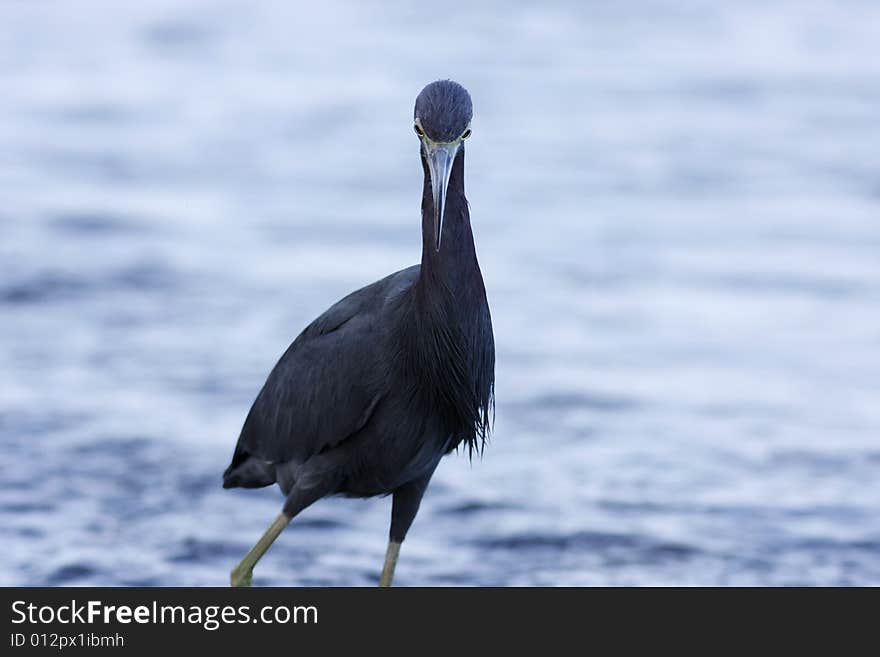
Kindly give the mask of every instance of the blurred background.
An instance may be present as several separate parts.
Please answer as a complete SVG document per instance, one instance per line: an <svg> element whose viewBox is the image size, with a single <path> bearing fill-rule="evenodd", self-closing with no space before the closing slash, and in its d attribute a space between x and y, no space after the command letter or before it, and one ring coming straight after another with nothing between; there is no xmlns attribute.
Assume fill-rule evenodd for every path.
<svg viewBox="0 0 880 657"><path fill-rule="evenodd" d="M880 5L872 1L461 3L98 1L3 1L0 11L0 585L219 585L281 508L278 489L222 491L220 484L245 414L271 367L300 329L341 295L419 260L421 169L411 123L414 98L425 83L446 76L465 84L475 100L474 135L468 143L467 183L476 240L494 318L498 362L496 432L482 461L455 454L442 462L404 548L395 583L402 585L835 585L880 583ZM374 585L387 538L391 499L321 501L298 517L254 573L256 585Z"/></svg>

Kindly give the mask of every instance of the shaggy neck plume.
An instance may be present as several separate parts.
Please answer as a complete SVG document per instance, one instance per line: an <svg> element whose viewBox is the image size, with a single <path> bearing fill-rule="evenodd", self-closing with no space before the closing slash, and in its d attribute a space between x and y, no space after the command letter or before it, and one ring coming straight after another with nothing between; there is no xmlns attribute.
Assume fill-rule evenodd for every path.
<svg viewBox="0 0 880 657"><path fill-rule="evenodd" d="M425 175L422 204L423 249L419 280L415 286L412 322L404 334L419 362L409 364L416 373L422 399L441 415L451 438L448 451L456 448L464 441L470 454L481 451L489 430L494 383L494 352L485 346L491 343L491 326L483 281L477 260L464 188L464 147L456 155L449 181L440 250L436 248L433 199L429 170L423 156Z"/></svg>

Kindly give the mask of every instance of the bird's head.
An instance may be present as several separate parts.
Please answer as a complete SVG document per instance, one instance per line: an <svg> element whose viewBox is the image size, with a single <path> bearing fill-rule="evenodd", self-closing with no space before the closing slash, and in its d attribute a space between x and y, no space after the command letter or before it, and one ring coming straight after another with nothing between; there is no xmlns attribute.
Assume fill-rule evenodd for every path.
<svg viewBox="0 0 880 657"><path fill-rule="evenodd" d="M436 250L440 249L444 211L448 184L454 161L463 141L471 135L470 125L473 112L471 99L466 89L456 82L449 80L440 80L429 84L421 91L416 100L414 112L414 129L421 142L423 154L430 173L434 206L434 225L436 241Z"/></svg>

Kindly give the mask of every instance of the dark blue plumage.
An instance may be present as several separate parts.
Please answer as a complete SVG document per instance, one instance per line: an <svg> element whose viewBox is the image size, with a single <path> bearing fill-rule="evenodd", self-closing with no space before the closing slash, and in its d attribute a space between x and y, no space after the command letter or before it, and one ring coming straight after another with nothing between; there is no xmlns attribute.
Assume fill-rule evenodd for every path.
<svg viewBox="0 0 880 657"><path fill-rule="evenodd" d="M489 308L474 245L464 185L464 139L470 134L471 100L465 89L452 81L441 81L427 86L417 98L415 115L425 177L422 202L422 264L396 272L343 298L308 326L295 340L274 367L247 416L230 465L224 475L224 487L256 487L278 483L287 498L283 512L288 519L319 498L336 494L357 497L394 494L390 540L399 546L417 512L420 499L441 457L464 443L470 454L482 448L490 428L494 385L494 343Z"/></svg>

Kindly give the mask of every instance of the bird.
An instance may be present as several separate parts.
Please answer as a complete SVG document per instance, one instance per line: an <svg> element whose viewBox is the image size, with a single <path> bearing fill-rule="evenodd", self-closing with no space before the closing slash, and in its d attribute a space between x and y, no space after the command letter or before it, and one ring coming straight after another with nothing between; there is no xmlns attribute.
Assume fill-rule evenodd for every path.
<svg viewBox="0 0 880 657"><path fill-rule="evenodd" d="M308 325L286 350L271 371L247 414L230 463L223 476L223 488L256 488L278 484L285 498L281 513L230 574L232 586L251 586L254 566L296 515L318 500L331 496L362 498L392 495L390 533L378 586L391 586L402 544L418 512L421 500L442 457L462 448L472 458L483 453L494 423L495 351L491 315L476 251L464 185L465 142L472 134L473 103L468 91L454 80L438 80L425 86L416 97L413 119L424 177L421 205L421 261L347 295Z"/></svg>

